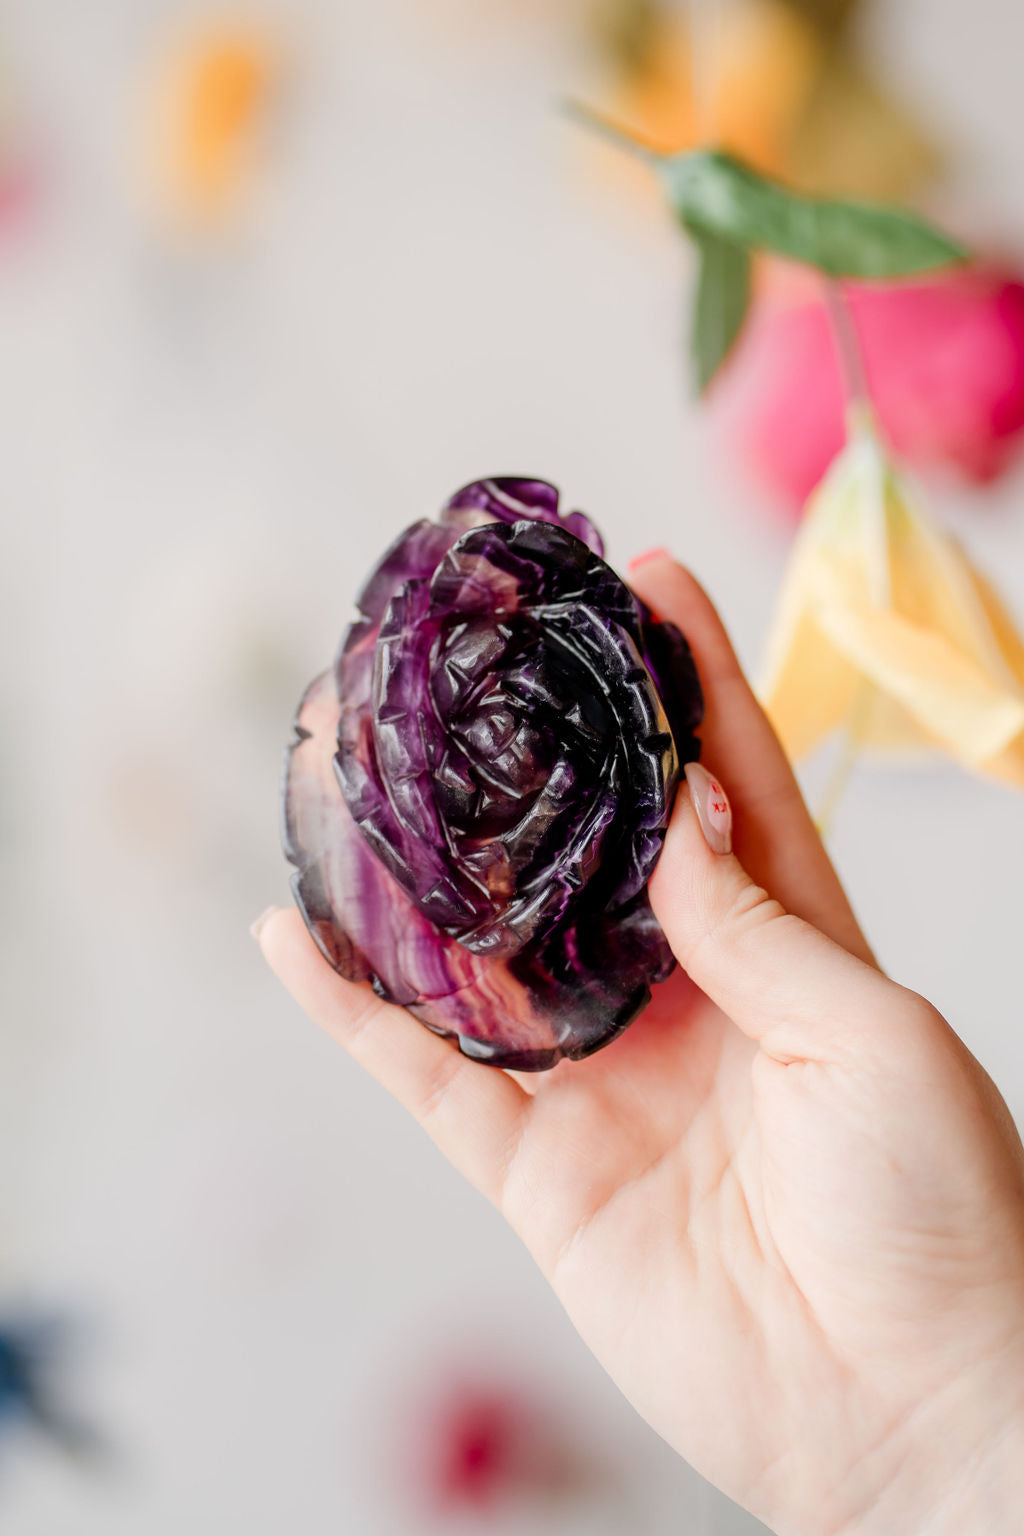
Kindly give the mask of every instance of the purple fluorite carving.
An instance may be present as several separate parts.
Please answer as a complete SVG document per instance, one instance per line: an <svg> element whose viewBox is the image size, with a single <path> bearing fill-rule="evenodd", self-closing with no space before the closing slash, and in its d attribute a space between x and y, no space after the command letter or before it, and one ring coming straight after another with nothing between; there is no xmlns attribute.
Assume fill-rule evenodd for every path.
<svg viewBox="0 0 1024 1536"><path fill-rule="evenodd" d="M603 560L601 537L583 513L559 514L557 489L539 480L498 479L472 483L450 499L438 521L413 524L388 550L358 595L359 616L345 633L335 667L312 682L300 705L285 778L285 845L298 904L323 954L348 979L366 980L439 1033L456 1036L463 1052L496 1065L537 1070L589 1054L621 1033L649 1001L649 985L669 975L674 960L648 903L646 884L660 851L682 762L696 758L703 699L688 645L674 625L656 622Z"/></svg>

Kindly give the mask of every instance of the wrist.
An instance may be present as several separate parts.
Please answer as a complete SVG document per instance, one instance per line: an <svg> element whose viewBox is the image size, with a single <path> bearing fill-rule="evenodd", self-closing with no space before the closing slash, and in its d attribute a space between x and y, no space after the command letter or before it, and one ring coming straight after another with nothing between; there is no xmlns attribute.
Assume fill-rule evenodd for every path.
<svg viewBox="0 0 1024 1536"><path fill-rule="evenodd" d="M926 1403L897 1434L905 1449L895 1457L892 1473L878 1497L853 1520L841 1526L834 1536L1018 1536L1024 1528L1024 1352L999 1361L999 1372L989 1372L969 1389L950 1393L945 1402Z"/></svg>
<svg viewBox="0 0 1024 1536"><path fill-rule="evenodd" d="M1006 1423L992 1441L985 1455L979 1457L957 1482L944 1509L934 1511L931 1525L923 1526L923 1533L935 1530L935 1536L960 1535L975 1530L981 1536L1011 1536L1021 1530L1024 1519L1024 1413L1019 1417Z"/></svg>

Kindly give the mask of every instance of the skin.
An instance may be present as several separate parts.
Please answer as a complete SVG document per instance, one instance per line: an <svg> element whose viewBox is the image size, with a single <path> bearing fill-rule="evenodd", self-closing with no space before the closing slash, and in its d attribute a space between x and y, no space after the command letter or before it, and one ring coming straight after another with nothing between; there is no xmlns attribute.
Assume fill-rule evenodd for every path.
<svg viewBox="0 0 1024 1536"><path fill-rule="evenodd" d="M878 971L767 720L751 693L713 606L692 577L664 554L634 567L635 590L690 637L708 700L703 759L727 789L734 813L734 854L710 851L684 785L650 890L655 909L682 967L626 1035L593 1058L529 1078L476 1065L365 987L346 983L320 958L296 911L274 911L258 927L264 956L301 1006L409 1109L456 1167L498 1206L532 1253L586 1342L640 1413L688 1462L783 1536L1019 1532L1024 1521L1024 1153L1007 1108L989 1078L933 1006Z"/></svg>

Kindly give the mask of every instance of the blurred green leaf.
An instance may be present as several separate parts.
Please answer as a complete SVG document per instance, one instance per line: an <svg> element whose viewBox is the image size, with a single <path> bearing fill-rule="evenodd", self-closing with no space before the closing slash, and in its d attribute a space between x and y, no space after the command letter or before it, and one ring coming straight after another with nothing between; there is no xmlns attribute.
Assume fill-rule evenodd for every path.
<svg viewBox="0 0 1024 1536"><path fill-rule="evenodd" d="M834 277L891 278L925 271L966 258L966 250L913 214L898 209L862 203L813 198L789 190L761 176L727 153L697 152L663 158L657 165L677 216L691 234L709 235L751 248L763 248L817 268Z"/></svg>
<svg viewBox="0 0 1024 1536"><path fill-rule="evenodd" d="M699 272L691 331L691 353L696 387L701 394L705 391L728 355L741 330L749 307L751 258L747 248L708 232L691 230L699 255Z"/></svg>

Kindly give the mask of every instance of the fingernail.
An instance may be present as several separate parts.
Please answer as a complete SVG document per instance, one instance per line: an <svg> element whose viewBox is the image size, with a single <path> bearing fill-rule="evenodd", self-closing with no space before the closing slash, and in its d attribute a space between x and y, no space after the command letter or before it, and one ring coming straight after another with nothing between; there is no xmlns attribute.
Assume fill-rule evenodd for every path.
<svg viewBox="0 0 1024 1536"><path fill-rule="evenodd" d="M261 913L251 925L249 931L254 939L259 942L261 934L266 925L273 916L282 909L275 905L270 905Z"/></svg>
<svg viewBox="0 0 1024 1536"><path fill-rule="evenodd" d="M640 553L629 561L628 568L633 571L640 566L656 559L671 559L669 551L663 547L659 546Z"/></svg>
<svg viewBox="0 0 1024 1536"><path fill-rule="evenodd" d="M728 798L721 784L699 762L690 762L685 765L685 774L691 798L702 831L709 848L716 854L729 854L732 848L732 812Z"/></svg>

